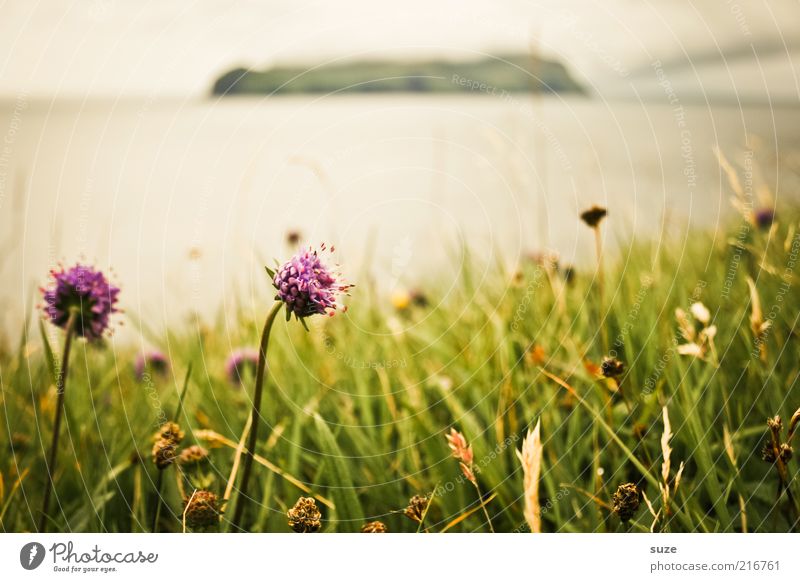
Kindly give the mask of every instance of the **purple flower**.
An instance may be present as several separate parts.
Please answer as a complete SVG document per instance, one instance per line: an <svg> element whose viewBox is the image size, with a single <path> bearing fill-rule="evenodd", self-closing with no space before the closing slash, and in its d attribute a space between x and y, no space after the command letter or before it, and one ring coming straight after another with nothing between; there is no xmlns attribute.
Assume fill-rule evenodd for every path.
<svg viewBox="0 0 800 582"><path fill-rule="evenodd" d="M774 209L770 208L763 208L755 211L755 221L758 227L765 230L769 228L772 224L775 218L775 213Z"/></svg>
<svg viewBox="0 0 800 582"><path fill-rule="evenodd" d="M226 374L229 379L233 384L238 385L242 384L242 378L248 369L253 376L256 374L259 356L258 350L251 348L240 348L233 351L228 358L225 366Z"/></svg>
<svg viewBox="0 0 800 582"><path fill-rule="evenodd" d="M170 368L170 364L168 359L165 354L157 350L152 350L148 352L139 354L134 365L135 375L138 381L142 381L148 368L155 374L162 377L167 376Z"/></svg>
<svg viewBox="0 0 800 582"><path fill-rule="evenodd" d="M344 283L340 280L340 274L330 270L321 260L317 251L310 248L299 253L283 264L273 276L273 285L278 291L275 299L283 302L287 309L287 317L293 313L300 319L316 314L332 314L338 308L336 300L340 294L346 294L352 286ZM319 251L323 252L327 249L323 243Z"/></svg>
<svg viewBox="0 0 800 582"><path fill-rule="evenodd" d="M90 340L99 340L110 325L110 316L118 311L116 306L119 288L111 285L101 271L79 264L68 269L60 268L49 272L52 280L49 286L41 289L45 304L42 309L53 324L62 328L66 328L71 312L76 312L77 318L74 329L75 333Z"/></svg>

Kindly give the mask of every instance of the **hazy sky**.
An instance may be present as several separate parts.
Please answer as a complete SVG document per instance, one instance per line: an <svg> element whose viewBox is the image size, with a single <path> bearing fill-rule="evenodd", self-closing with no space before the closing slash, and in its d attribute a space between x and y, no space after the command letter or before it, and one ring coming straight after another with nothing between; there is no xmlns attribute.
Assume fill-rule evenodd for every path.
<svg viewBox="0 0 800 582"><path fill-rule="evenodd" d="M329 1L283 0L0 0L0 94L11 95L24 91L31 94L68 96L189 95L206 93L215 75L235 65L264 66L277 61L319 62L344 56L425 55L435 53L461 57L475 51L527 50L531 42L543 52L563 60L579 79L607 90L629 83L638 67L646 72L651 61L691 58L697 68L674 69L674 81L692 86L698 76L704 80L704 89L764 94L766 90L785 99L798 96L797 74L791 59L800 57L800 7L797 0L429 0L341 0ZM727 63L719 57L720 50L730 57Z"/></svg>

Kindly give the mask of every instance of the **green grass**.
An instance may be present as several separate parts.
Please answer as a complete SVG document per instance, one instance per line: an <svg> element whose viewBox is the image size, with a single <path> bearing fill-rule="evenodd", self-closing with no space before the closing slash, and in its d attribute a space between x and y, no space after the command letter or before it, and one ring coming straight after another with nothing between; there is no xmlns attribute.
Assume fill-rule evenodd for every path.
<svg viewBox="0 0 800 582"><path fill-rule="evenodd" d="M437 492L423 525L435 532L477 505L475 490L449 455L444 433L455 425L474 446L483 495L497 494L486 506L497 532L524 531L521 468L514 452L528 429L541 419L544 456L540 493L544 532L650 531L653 518L643 502L631 523L623 524L607 508L618 485L630 481L640 486L659 515L655 531L790 531L796 518L785 494L777 501L778 472L760 456L768 435L765 419L780 413L786 430L793 412L800 407L797 319L800 312L793 261L797 260L797 215L784 215L771 233L750 227L739 251L732 244L742 223L732 223L728 232L693 232L629 246L607 266L603 310L592 270L578 271L570 284L533 263L523 264L518 275L499 265L466 263L456 282L431 281L424 289L431 304L399 311L361 275L345 315L309 321L311 331L281 318L273 330L258 453L335 505L335 510L321 504L324 531L358 531L366 521L383 520L393 532L415 532L418 525L399 513L412 495ZM193 430L210 429L237 443L249 413L252 377L241 390L229 385L223 366L231 347L257 344L261 323L273 300L265 283L262 305L160 336L145 332L172 359L173 373L149 389L132 376L133 348L74 344L50 531L149 531L155 506L157 471L148 457L161 410L173 415L188 366L194 366L179 421L187 435L184 445L196 442ZM33 531L44 486L44 455L50 441L55 395L49 342L57 358L63 339L60 330L44 327L45 343L35 323L30 323L15 347L8 340L0 353L3 427L0 431L0 523L3 531ZM282 476L255 463L247 520L252 531L288 532L285 513L304 492ZM678 355L675 308L687 309L700 300L712 311L718 362ZM217 446L205 468L182 475L185 492L202 486L222 496L235 454L229 446ZM666 515L661 492L663 409L666 405L672 426L670 486L682 462L686 465ZM164 476L160 531L181 531L182 506L174 466ZM764 361L755 354L747 276L755 279L762 308L771 320ZM590 371L612 348L627 365L621 395ZM489 531L482 511L475 511L449 531ZM545 358L537 363L529 352L540 345ZM790 478L796 474L797 460L788 462ZM574 395L542 371L572 387ZM555 297L563 284L563 302Z"/></svg>

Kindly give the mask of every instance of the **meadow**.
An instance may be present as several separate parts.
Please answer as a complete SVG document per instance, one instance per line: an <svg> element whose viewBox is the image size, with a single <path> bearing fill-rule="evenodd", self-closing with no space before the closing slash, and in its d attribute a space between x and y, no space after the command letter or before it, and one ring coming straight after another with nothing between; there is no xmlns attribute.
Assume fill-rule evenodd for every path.
<svg viewBox="0 0 800 582"><path fill-rule="evenodd" d="M355 286L345 300L348 310L333 317L318 315L286 321L282 310L272 329L257 442L247 500L237 494L242 479L260 334L275 291L216 318L156 333L132 313L115 315L145 334L142 345L116 345L112 338L73 341L50 512L44 520L49 531L169 532L200 531L444 532L784 532L797 530L798 511L792 441L800 416L796 273L800 245L799 214L790 208L762 211L742 206L741 213L717 231L690 229L631 244L596 268L575 269L544 253L513 264L481 264L466 254L456 281L437 281L388 297L366 272L348 274ZM15 338L9 333L0 350L3 425L0 436L0 523L4 532L37 531L48 481L45 461L52 438L64 332L37 311ZM154 435L176 421L182 432L159 469ZM157 349L165 358L135 369L140 352ZM614 209L597 219L598 232L614 230ZM236 347L246 347L235 368L225 362ZM233 524L234 508L241 504L241 523ZM200 499L209 501L194 513L189 509Z"/></svg>

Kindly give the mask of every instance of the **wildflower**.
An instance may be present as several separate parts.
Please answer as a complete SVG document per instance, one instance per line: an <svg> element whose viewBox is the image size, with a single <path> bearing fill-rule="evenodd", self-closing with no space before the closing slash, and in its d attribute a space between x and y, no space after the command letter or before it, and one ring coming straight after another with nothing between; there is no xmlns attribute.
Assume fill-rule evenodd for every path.
<svg viewBox="0 0 800 582"><path fill-rule="evenodd" d="M341 282L339 274L332 271L322 262L317 251L310 248L299 253L283 264L273 276L273 284L278 292L275 298L286 305L288 318L293 312L296 318L301 319L316 314L332 314L338 307L336 302L338 295L347 293L352 286ZM320 251L324 252L327 248L322 244Z"/></svg>
<svg viewBox="0 0 800 582"><path fill-rule="evenodd" d="M754 219L755 223L760 229L765 230L769 229L772 225L774 221L775 217L775 212L773 208L764 208L757 210L754 214Z"/></svg>
<svg viewBox="0 0 800 582"><path fill-rule="evenodd" d="M603 252L603 243L600 224L607 214L607 210L596 205L583 212L580 216L584 223L593 230L597 267L596 274L597 284L597 313L598 318L597 325L601 332L603 346L608 350L608 328L603 323L602 313L605 309L604 293L605 283Z"/></svg>
<svg viewBox="0 0 800 582"><path fill-rule="evenodd" d="M218 496L212 492L205 490L200 490L195 492L189 499L184 500L184 515L186 525L192 529L207 529L218 525L221 512L219 506Z"/></svg>
<svg viewBox="0 0 800 582"><path fill-rule="evenodd" d="M404 515L413 521L421 523L425 516L430 501L427 496L418 495L414 495L409 501L408 505L404 511Z"/></svg>
<svg viewBox="0 0 800 582"><path fill-rule="evenodd" d="M624 374L625 366L623 362L615 358L608 357L604 357L600 367L602 375L607 378L613 378L615 379Z"/></svg>
<svg viewBox="0 0 800 582"><path fill-rule="evenodd" d="M635 514L638 510L641 498L641 492L635 484L631 483L626 483L619 486L616 491L612 496L613 510L623 523L628 522Z"/></svg>
<svg viewBox="0 0 800 582"><path fill-rule="evenodd" d="M193 445L183 449L178 458L178 464L186 466L200 464L208 459L209 454L208 450L198 445Z"/></svg>
<svg viewBox="0 0 800 582"><path fill-rule="evenodd" d="M247 442L247 456L245 457L239 489L239 498L232 522L238 528L242 520L258 435L259 422L261 417L260 410L264 380L264 373L267 366L267 352L271 330L278 312L283 305L286 309L286 320L290 319L292 314L306 327L305 318L315 314L333 314L338 307L336 302L340 294L347 294L352 285L343 283L339 274L329 269L321 260L318 252L309 248L300 252L282 265L276 272L267 268L267 272L272 279L273 285L277 290L276 302L267 314L263 328L259 347L251 414L251 427ZM323 243L320 250L324 252L326 248Z"/></svg>
<svg viewBox="0 0 800 582"><path fill-rule="evenodd" d="M418 307L427 307L429 303L429 300L425 293L420 289L416 288L412 288L409 292L410 299L412 304Z"/></svg>
<svg viewBox="0 0 800 582"><path fill-rule="evenodd" d="M318 531L321 526L321 513L317 507L314 499L310 497L300 497L294 506L287 512L288 524L296 533L310 533Z"/></svg>
<svg viewBox="0 0 800 582"><path fill-rule="evenodd" d="M138 355L134 367L135 375L138 381L142 381L148 368L154 372L157 376L165 377L169 373L170 365L166 355L157 350L152 350Z"/></svg>
<svg viewBox="0 0 800 582"><path fill-rule="evenodd" d="M286 234L286 241L288 245L294 247L298 245L302 237L300 231L296 230L289 230Z"/></svg>
<svg viewBox="0 0 800 582"><path fill-rule="evenodd" d="M54 325L66 329L71 314L75 313L74 333L89 340L100 339L109 326L111 314L118 312L116 305L120 289L110 284L102 272L91 267L78 264L69 269L52 270L50 274L52 279L50 287L42 288L44 303L44 312Z"/></svg>
<svg viewBox="0 0 800 582"><path fill-rule="evenodd" d="M533 365L540 366L544 364L547 359L547 355L543 347L538 344L534 344L527 353L527 358Z"/></svg>
<svg viewBox="0 0 800 582"><path fill-rule="evenodd" d="M607 215L607 209L596 205L595 205L580 214L580 218L591 228L596 228Z"/></svg>
<svg viewBox="0 0 800 582"><path fill-rule="evenodd" d="M252 348L240 348L233 351L228 358L225 365L225 373L230 382L235 385L241 385L242 380L246 373L255 375L257 368L259 356L258 351Z"/></svg>
<svg viewBox="0 0 800 582"><path fill-rule="evenodd" d="M380 521L374 521L366 523L362 526L361 531L363 533L388 533L388 528L384 523Z"/></svg>
<svg viewBox="0 0 800 582"><path fill-rule="evenodd" d="M391 301L394 308L399 311L403 311L407 309L411 304L411 297L409 292L405 289L401 289L394 292L391 297Z"/></svg>
<svg viewBox="0 0 800 582"><path fill-rule="evenodd" d="M57 401L55 409L52 438L46 464L47 478L42 499L42 507L38 529L39 533L45 532L48 522L49 502L53 486L53 478L56 468L61 419L63 413L72 339L76 335L90 340L99 340L108 329L111 315L117 311L116 305L118 298L119 289L111 285L102 273L90 267L78 264L67 270L62 267L50 271L51 282L49 286L41 288L44 304L43 309L52 324L65 330L66 334L56 382Z"/></svg>

